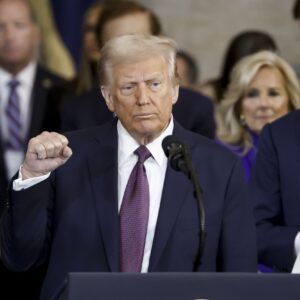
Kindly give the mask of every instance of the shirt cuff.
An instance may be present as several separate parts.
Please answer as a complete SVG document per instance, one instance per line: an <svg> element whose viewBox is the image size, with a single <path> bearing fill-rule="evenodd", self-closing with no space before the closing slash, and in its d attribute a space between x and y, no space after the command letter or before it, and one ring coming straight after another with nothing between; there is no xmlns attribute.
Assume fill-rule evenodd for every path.
<svg viewBox="0 0 300 300"><path fill-rule="evenodd" d="M300 252L300 232L298 232L298 234L296 236L294 243L295 256L299 256L298 255Z"/></svg>
<svg viewBox="0 0 300 300"><path fill-rule="evenodd" d="M13 185L12 186L14 191L19 191L33 186L45 180L50 176L51 172L50 172L45 175L22 180L22 175L21 171L22 165L19 169L18 176L18 178L13 181Z"/></svg>

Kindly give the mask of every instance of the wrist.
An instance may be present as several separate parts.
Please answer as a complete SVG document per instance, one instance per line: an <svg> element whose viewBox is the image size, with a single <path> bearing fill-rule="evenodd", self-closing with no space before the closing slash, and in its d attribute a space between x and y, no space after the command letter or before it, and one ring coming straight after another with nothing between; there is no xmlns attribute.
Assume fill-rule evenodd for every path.
<svg viewBox="0 0 300 300"><path fill-rule="evenodd" d="M23 165L25 164L21 165L20 169L21 177L22 175L22 180L30 179L31 178L43 176L47 174L47 173L38 172L28 171L26 167L26 166Z"/></svg>

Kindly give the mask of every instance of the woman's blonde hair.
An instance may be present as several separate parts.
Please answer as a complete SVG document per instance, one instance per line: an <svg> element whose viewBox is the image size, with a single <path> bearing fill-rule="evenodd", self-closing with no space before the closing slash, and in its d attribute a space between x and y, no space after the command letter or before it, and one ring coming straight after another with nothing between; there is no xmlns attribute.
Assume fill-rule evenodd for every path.
<svg viewBox="0 0 300 300"><path fill-rule="evenodd" d="M284 80L284 86L288 95L289 101L290 111L300 108L300 91L298 79L292 67L283 59L273 52L269 51L262 51L246 57L236 64L231 73L230 79L230 83L224 97L216 111L217 133L217 137L225 143L242 146L244 155L252 146L252 140L250 135L243 124L241 124L240 115L241 100L242 100L248 87L255 76L262 67L269 67L278 69L282 75Z"/></svg>

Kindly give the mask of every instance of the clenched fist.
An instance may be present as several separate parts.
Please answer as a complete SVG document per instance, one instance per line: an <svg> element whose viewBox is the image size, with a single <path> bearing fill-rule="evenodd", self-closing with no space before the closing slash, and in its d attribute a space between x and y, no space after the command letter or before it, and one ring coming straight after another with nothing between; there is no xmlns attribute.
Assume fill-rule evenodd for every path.
<svg viewBox="0 0 300 300"><path fill-rule="evenodd" d="M46 132L46 131L33 138L29 141L27 150L21 171L23 180L35 177L44 175L54 170L65 163L69 159L72 154L72 151L70 147L68 147L68 141L66 137L62 135L55 132Z"/></svg>

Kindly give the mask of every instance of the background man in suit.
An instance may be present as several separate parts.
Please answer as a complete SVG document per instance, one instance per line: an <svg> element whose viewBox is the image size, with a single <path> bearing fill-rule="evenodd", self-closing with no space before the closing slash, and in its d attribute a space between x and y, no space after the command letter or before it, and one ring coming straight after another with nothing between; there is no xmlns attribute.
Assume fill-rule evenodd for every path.
<svg viewBox="0 0 300 300"><path fill-rule="evenodd" d="M255 214L257 231L258 253L259 262L264 264L280 272L291 272L296 257L300 252L300 202L299 204L300 194L299 176L300 164L299 156L300 150L300 112L296 111L266 126L261 134L258 154L254 164L252 176L251 189L255 203Z"/></svg>
<svg viewBox="0 0 300 300"><path fill-rule="evenodd" d="M207 237L200 271L256 271L256 253L254 221L239 159L221 146L202 136L184 129L172 118L172 106L177 102L179 85L175 69L176 49L173 40L147 35L126 35L110 40L101 51L100 70L102 91L108 108L119 117L102 126L71 132L66 137L57 133L45 132L30 140L26 156L18 178L14 180L7 209L4 214L1 225L2 253L6 264L12 269L21 270L33 265L42 260L49 261L47 274L40 299L48 299L61 284L69 271L84 271L118 272L191 271L199 269L194 264L198 253L200 220L192 185L187 177L167 166L167 159L161 147L162 139L172 134L189 145L193 162L203 189ZM133 189L139 196L138 202L129 190L132 185L132 172L137 174L137 186ZM142 150L146 157L144 165L140 156L138 163L136 152Z"/></svg>
<svg viewBox="0 0 300 300"><path fill-rule="evenodd" d="M40 38L39 32L31 6L26 0L0 0L0 7L0 123L0 216L3 209L9 180L17 170L24 157L25 147L30 137L35 136L43 130L59 130L59 118L58 109L56 105L57 99L50 99L54 86L63 83L62 79L41 68L36 61ZM5 288L12 299L23 297L34 299L34 291L30 292L32 286L28 281L33 274L20 275L7 273L0 262L1 279L9 281L1 283L1 291ZM38 277L33 277L32 284L38 284Z"/></svg>
<svg viewBox="0 0 300 300"><path fill-rule="evenodd" d="M257 232L258 254L258 258L259 262L270 267L275 271L284 272L291 272L296 257L300 254L300 206L299 202L300 196L300 192L298 176L300 168L299 159L300 143L300 112L296 111L266 126L263 131L260 138L258 154L253 167L251 183L251 190L253 194ZM300 0L294 2L293 12L293 16L296 20L300 19Z"/></svg>
<svg viewBox="0 0 300 300"><path fill-rule="evenodd" d="M113 1L113 2L105 4L97 26L97 34L100 46L112 38L118 36L126 34L137 33L157 35L161 35L161 25L158 18L152 11L138 3L129 1ZM179 93L179 100L174 107L173 113L179 123L188 129L201 134L212 139L215 133L215 128L213 106L211 100L205 96L188 88L180 88ZM62 115L62 130L64 131L77 129L102 124L113 118L113 116L106 106L98 86L92 90L78 97L73 98L66 102Z"/></svg>

